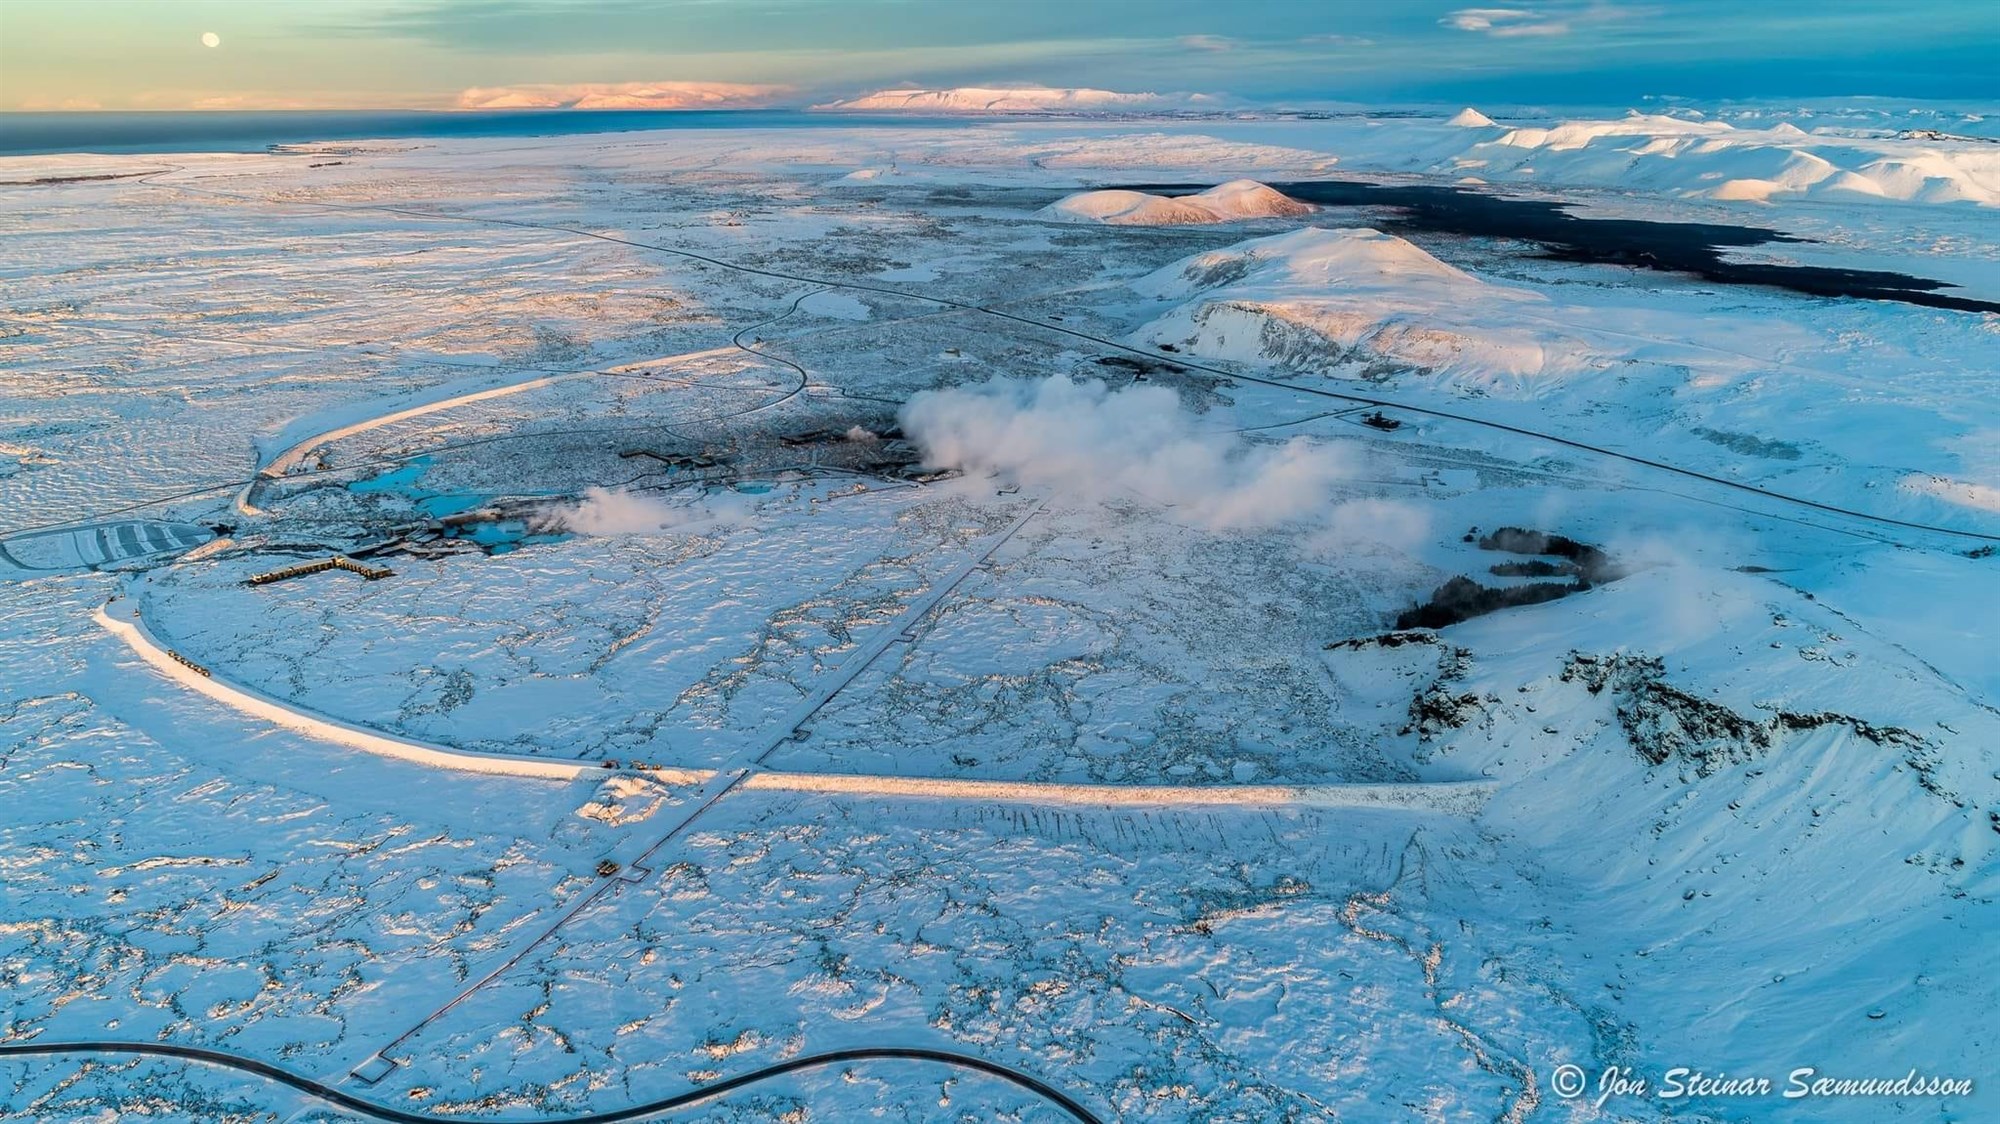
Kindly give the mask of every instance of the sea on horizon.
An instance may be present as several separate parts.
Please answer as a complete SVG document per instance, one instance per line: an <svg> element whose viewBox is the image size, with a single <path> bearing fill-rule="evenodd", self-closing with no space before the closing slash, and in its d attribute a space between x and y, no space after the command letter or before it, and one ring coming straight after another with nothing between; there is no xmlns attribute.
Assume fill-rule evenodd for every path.
<svg viewBox="0 0 2000 1124"><path fill-rule="evenodd" d="M115 154L170 152L260 152L273 146L361 140L553 136L676 129L843 127L930 127L968 124L968 118L809 112L802 110L532 110L256 111L85 111L0 113L0 156L70 153Z"/></svg>

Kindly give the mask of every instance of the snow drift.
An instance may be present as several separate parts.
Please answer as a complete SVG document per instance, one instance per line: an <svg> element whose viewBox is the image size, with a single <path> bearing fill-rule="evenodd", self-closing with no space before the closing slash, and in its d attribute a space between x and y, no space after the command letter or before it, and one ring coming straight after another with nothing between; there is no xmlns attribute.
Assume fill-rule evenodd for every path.
<svg viewBox="0 0 2000 1124"><path fill-rule="evenodd" d="M1237 179L1189 196L1168 197L1130 190L1096 190L1071 195L1038 211L1037 217L1055 221L1120 225L1168 225L1214 223L1264 217L1298 216L1311 213L1313 208L1252 179Z"/></svg>

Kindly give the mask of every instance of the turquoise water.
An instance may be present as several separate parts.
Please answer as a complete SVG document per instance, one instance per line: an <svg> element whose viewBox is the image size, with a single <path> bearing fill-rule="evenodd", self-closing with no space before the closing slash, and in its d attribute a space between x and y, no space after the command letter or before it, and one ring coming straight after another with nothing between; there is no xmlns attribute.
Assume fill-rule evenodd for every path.
<svg viewBox="0 0 2000 1124"><path fill-rule="evenodd" d="M396 494L411 499L419 510L431 518L440 519L474 510L491 501L493 495L431 492L418 484L431 466L431 457L420 456L388 472L347 484L349 492L359 494ZM524 520L502 519L446 526L443 533L448 537L475 543L491 554L507 553L526 545L561 541L571 537L568 533L532 532Z"/></svg>
<svg viewBox="0 0 2000 1124"><path fill-rule="evenodd" d="M32 112L0 114L0 155L83 152L102 153L256 152L276 145L364 139L530 137L685 129L871 127L919 128L966 125L966 119L768 110L597 111L577 110L485 111L255 112L243 111L177 112Z"/></svg>
<svg viewBox="0 0 2000 1124"><path fill-rule="evenodd" d="M492 554L508 553L522 546L563 541L573 537L565 532L532 532L523 520L504 519L493 521L456 525L446 529L447 537L473 542Z"/></svg>
<svg viewBox="0 0 2000 1124"><path fill-rule="evenodd" d="M350 482L346 487L351 493L362 494L393 492L411 494L415 484L428 470L432 462L430 456L419 456L388 472L374 477Z"/></svg>
<svg viewBox="0 0 2000 1124"><path fill-rule="evenodd" d="M392 470L374 477L352 482L346 486L354 494L397 494L412 500L423 514L439 519L473 510L492 499L490 495L436 492L422 487L418 483L428 471L432 462L430 456L419 456Z"/></svg>
<svg viewBox="0 0 2000 1124"><path fill-rule="evenodd" d="M473 510L487 502L492 497L477 495L430 495L417 498L417 507L431 518L439 519Z"/></svg>

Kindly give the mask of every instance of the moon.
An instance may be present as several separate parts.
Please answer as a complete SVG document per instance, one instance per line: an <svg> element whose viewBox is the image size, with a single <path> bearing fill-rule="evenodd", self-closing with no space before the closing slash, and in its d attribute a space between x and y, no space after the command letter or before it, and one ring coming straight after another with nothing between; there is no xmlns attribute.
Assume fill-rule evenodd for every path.
<svg viewBox="0 0 2000 1124"><path fill-rule="evenodd" d="M204 32L199 39L204 46L211 48L219 47L221 40L220 36L213 32Z"/></svg>

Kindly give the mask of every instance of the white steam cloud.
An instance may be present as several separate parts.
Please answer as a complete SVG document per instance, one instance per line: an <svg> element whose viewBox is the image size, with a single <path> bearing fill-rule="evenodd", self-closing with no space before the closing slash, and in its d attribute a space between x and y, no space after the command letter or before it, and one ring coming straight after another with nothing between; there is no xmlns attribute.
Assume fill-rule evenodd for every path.
<svg viewBox="0 0 2000 1124"><path fill-rule="evenodd" d="M1385 499L1357 499L1340 504L1327 513L1325 524L1309 541L1308 545L1317 552L1336 555L1347 553L1358 543L1394 551L1410 551L1418 548L1430 535L1431 520L1426 512L1413 505Z"/></svg>
<svg viewBox="0 0 2000 1124"><path fill-rule="evenodd" d="M589 536L639 535L651 534L741 520L750 514L752 503L743 497L715 496L696 503L673 503L658 497L595 487L585 490L576 504L551 513L546 521L551 528Z"/></svg>
<svg viewBox="0 0 2000 1124"><path fill-rule="evenodd" d="M1143 386L1112 390L1100 381L1075 382L1059 375L1042 381L996 379L980 385L923 392L911 398L900 415L902 427L931 465L1036 486L1048 486L1085 499L1104 499L1123 492L1168 505L1204 526L1216 529L1253 529L1329 514L1331 486L1349 473L1349 465L1330 447L1299 438L1280 446L1250 444L1238 434L1199 429L1172 390Z"/></svg>

